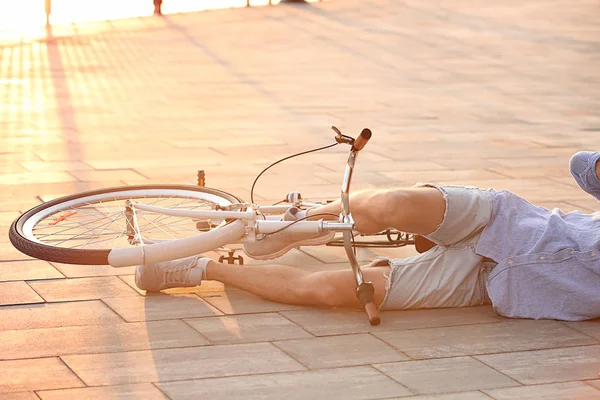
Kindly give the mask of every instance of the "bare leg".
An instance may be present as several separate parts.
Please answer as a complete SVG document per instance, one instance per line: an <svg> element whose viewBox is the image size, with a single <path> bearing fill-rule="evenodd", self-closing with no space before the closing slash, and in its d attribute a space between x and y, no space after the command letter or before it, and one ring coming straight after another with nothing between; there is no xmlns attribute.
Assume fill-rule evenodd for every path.
<svg viewBox="0 0 600 400"><path fill-rule="evenodd" d="M206 279L216 280L252 293L269 300L289 304L334 307L348 307L361 308L362 306L355 293L356 283L354 274L351 269L333 271L310 272L291 267L269 265L244 267L213 262L209 262L206 269ZM350 198L350 208L358 230L364 233L375 233L390 227L406 232L425 234L435 231L443 219L445 212L445 200L438 189L427 187L385 190L369 190L353 193ZM390 268L385 266L363 269L364 280L373 282L375 293L375 304L380 305L386 293L385 284ZM338 201L310 210L308 216L323 213L332 213L338 216L341 210L340 202ZM324 218L334 220L334 216L316 216L312 219Z"/></svg>
<svg viewBox="0 0 600 400"><path fill-rule="evenodd" d="M376 233L391 227L400 231L424 235L434 232L442 221L445 213L446 204L442 194L438 189L430 187L412 187L407 188L384 190L367 190L354 193L350 195L350 211L355 222L356 228L359 232L369 234ZM327 205L309 210L308 216L321 213L332 213L338 215L341 211L340 201L335 201ZM335 217L314 217L316 218L333 219Z"/></svg>
<svg viewBox="0 0 600 400"><path fill-rule="evenodd" d="M268 300L287 304L330 307L346 307L361 308L362 306L355 295L356 283L352 270L334 270L311 272L292 267L276 265L248 266L242 266L209 262L206 269L206 279L215 280L247 291ZM363 269L363 273L366 281L372 281L375 288L375 304L380 305L385 294L386 276L390 268L386 266Z"/></svg>

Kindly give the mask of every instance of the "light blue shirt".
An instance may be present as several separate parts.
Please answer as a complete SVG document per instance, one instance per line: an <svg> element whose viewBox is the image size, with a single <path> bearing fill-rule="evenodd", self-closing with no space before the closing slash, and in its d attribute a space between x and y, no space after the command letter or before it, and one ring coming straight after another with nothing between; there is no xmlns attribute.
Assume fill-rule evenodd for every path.
<svg viewBox="0 0 600 400"><path fill-rule="evenodd" d="M488 293L496 312L508 317L541 319L545 318L576 321L600 317L600 212L585 214L579 211L564 213L558 209L551 210L534 205L507 191L492 191L493 201L493 213L490 221L482 233L475 252L499 263L490 271L487 282ZM600 158L600 153L583 152L575 155L571 161L571 172L583 190L600 199L600 182L595 172L595 166Z"/></svg>

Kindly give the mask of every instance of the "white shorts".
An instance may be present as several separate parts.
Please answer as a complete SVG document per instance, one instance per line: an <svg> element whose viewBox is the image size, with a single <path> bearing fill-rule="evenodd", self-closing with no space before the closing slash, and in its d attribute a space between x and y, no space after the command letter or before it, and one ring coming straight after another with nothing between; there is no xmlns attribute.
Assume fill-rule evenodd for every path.
<svg viewBox="0 0 600 400"><path fill-rule="evenodd" d="M446 201L446 211L442 222L434 232L425 237L438 245L428 251L413 257L401 259L377 258L369 266L390 265L391 269L386 285L386 295L379 309L390 310L471 306L489 303L485 283L489 270L496 264L484 262L484 258L473 251L483 229L490 220L492 212L492 197L490 192L473 187L457 186L440 186L432 184L419 184L416 186L427 186L434 187L441 191Z"/></svg>

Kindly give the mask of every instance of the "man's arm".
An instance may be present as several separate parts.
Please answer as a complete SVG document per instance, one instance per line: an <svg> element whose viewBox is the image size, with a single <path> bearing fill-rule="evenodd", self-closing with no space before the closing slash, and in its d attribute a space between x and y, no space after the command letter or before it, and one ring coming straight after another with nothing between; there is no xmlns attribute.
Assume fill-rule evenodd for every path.
<svg viewBox="0 0 600 400"><path fill-rule="evenodd" d="M600 200L600 152L581 151L575 154L570 161L570 171L576 181L583 190Z"/></svg>

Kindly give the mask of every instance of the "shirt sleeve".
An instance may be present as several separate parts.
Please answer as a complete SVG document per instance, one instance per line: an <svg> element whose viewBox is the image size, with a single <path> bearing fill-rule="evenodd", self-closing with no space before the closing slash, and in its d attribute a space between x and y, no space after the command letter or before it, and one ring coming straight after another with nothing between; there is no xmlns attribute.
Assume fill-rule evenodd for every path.
<svg viewBox="0 0 600 400"><path fill-rule="evenodd" d="M570 161L570 171L578 185L585 191L593 196L600 201L600 180L596 172L596 165L600 160L600 152L581 151L575 154Z"/></svg>

